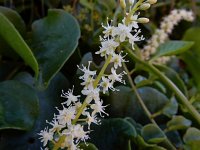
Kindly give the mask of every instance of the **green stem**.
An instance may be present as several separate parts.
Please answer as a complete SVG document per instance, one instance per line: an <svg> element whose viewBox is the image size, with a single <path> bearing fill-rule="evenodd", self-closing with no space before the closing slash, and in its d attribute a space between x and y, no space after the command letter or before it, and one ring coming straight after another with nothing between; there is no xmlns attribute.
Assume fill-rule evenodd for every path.
<svg viewBox="0 0 200 150"><path fill-rule="evenodd" d="M131 77L129 73L129 71L125 63L123 63L123 66L125 70L127 73L127 75L128 79L133 91L136 95L137 99L139 102L142 108L149 119L153 124L159 128L160 128L153 118L152 119L152 115L151 113L146 106L137 90L136 86L135 86ZM165 137L165 141L164 141L167 147L171 150L176 150L176 149L173 145L168 139L166 135Z"/></svg>
<svg viewBox="0 0 200 150"><path fill-rule="evenodd" d="M195 119L198 123L200 126L200 114L198 112L188 100L184 95L170 79L169 79L161 72L151 64L142 60L135 55L132 50L131 50L127 48L126 49L129 54L130 54L132 59L137 62L144 66L146 68L160 78L170 89L174 92L178 99L181 104L186 108L193 118L195 118Z"/></svg>
<svg viewBox="0 0 200 150"><path fill-rule="evenodd" d="M94 88L96 88L97 87L99 82L104 74L104 73L106 69L110 63L112 56L113 55L109 55L105 62L105 63L98 75L93 84ZM72 122L72 124L76 124L79 118L84 110L88 105L88 103L87 103L89 98L91 97L87 96L84 101L80 108L79 107L78 113L77 113L75 118ZM65 138L65 136L61 136L59 140L57 140L59 141L55 143L53 150L58 150L58 149L63 142L64 142Z"/></svg>
<svg viewBox="0 0 200 150"><path fill-rule="evenodd" d="M130 23L131 16L138 10L140 5L145 1L143 0L139 0L134 6L130 12L129 13L126 20L126 23L127 25L129 21Z"/></svg>

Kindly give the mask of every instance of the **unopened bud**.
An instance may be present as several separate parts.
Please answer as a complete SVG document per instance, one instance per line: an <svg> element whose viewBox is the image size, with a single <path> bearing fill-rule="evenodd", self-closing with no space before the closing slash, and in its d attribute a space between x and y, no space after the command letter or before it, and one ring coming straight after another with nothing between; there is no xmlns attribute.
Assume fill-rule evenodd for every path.
<svg viewBox="0 0 200 150"><path fill-rule="evenodd" d="M138 18L137 21L139 23L148 23L149 21L149 19L147 18Z"/></svg>
<svg viewBox="0 0 200 150"><path fill-rule="evenodd" d="M132 5L134 4L135 0L129 0L129 4Z"/></svg>
<svg viewBox="0 0 200 150"><path fill-rule="evenodd" d="M148 0L147 3L151 4L151 5L156 3L158 1L156 0Z"/></svg>
<svg viewBox="0 0 200 150"><path fill-rule="evenodd" d="M148 3L142 3L144 4L140 5L140 10L145 10L149 9L151 5Z"/></svg>
<svg viewBox="0 0 200 150"><path fill-rule="evenodd" d="M126 9L126 4L125 0L120 0L120 4L123 9Z"/></svg>

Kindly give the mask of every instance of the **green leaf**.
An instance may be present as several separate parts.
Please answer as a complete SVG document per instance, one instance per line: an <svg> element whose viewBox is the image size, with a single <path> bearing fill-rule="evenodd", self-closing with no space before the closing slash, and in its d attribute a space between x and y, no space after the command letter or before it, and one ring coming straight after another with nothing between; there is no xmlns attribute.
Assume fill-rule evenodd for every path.
<svg viewBox="0 0 200 150"><path fill-rule="evenodd" d="M94 144L90 143L85 143L87 144L83 143L81 143L78 145L80 149L85 150L98 150L98 149Z"/></svg>
<svg viewBox="0 0 200 150"><path fill-rule="evenodd" d="M171 117L177 113L178 109L178 104L175 98L173 96L170 100L162 110L162 113L167 116L170 117Z"/></svg>
<svg viewBox="0 0 200 150"><path fill-rule="evenodd" d="M32 128L39 114L39 108L38 99L35 91L29 86L23 83L16 81L6 81L0 83L0 130L7 129L29 130Z"/></svg>
<svg viewBox="0 0 200 150"><path fill-rule="evenodd" d="M182 116L173 116L173 117L169 122L168 120L167 127L167 131L177 130L186 129L191 126L192 122L184 117Z"/></svg>
<svg viewBox="0 0 200 150"><path fill-rule="evenodd" d="M174 70L166 66L162 65L156 65L156 66L160 71L164 72L167 77L183 92L187 97L188 94L187 89L183 81L180 77L178 73Z"/></svg>
<svg viewBox="0 0 200 150"><path fill-rule="evenodd" d="M180 54L188 50L193 46L194 42L182 41L169 41L165 43L160 45L157 50L156 54L154 55L152 59L155 59L162 56L168 56Z"/></svg>
<svg viewBox="0 0 200 150"><path fill-rule="evenodd" d="M126 150L126 149L128 145L128 140L131 138L135 138L137 135L135 128L129 122L124 119L116 118L112 118L114 119L106 119L102 120L102 124L98 126L94 125L92 127L93 132L90 133L90 138L89 142L94 143L98 149L107 149L111 150L122 149Z"/></svg>
<svg viewBox="0 0 200 150"><path fill-rule="evenodd" d="M143 127L141 132L142 136L145 140L146 141L149 143L154 143L156 144L164 141L165 140L165 136L162 130L161 130L156 126L153 124L149 124L147 125L146 125Z"/></svg>
<svg viewBox="0 0 200 150"><path fill-rule="evenodd" d="M115 91L110 93L109 97L107 99L108 102L112 107L109 108L111 117L130 117L134 119L136 121L143 124L146 123L148 123L149 120L143 110L140 103L139 103L137 98L135 94L131 88L130 87L122 86L115 87L121 91ZM169 99L163 94L157 90L153 88L149 87L143 87L138 89L139 94L147 107L150 111L151 113L155 113L162 109L169 101Z"/></svg>
<svg viewBox="0 0 200 150"><path fill-rule="evenodd" d="M33 42L34 52L38 61L40 69L40 74L42 78L42 82L45 86L49 84L48 83L55 75L69 58L75 50L78 44L78 42L80 35L80 31L79 26L75 18L63 10L55 9L50 9L48 12L48 16L42 19L35 21L32 26L33 34Z"/></svg>
<svg viewBox="0 0 200 150"><path fill-rule="evenodd" d="M134 143L138 146L138 150L166 150L166 149L155 144L150 144L145 142L143 138L141 136L137 136L137 137L138 138L134 139Z"/></svg>
<svg viewBox="0 0 200 150"><path fill-rule="evenodd" d="M186 143L185 148L185 149L190 150L198 150L200 146L200 130L196 128L192 127L190 128L189 128L183 138L184 142Z"/></svg>
<svg viewBox="0 0 200 150"><path fill-rule="evenodd" d="M55 106L60 107L63 100L60 96L61 92L62 89L66 91L68 90L69 84L65 77L60 73L58 73L52 80L47 89L46 89L42 91L37 91L37 94L39 98L39 110L35 110L39 115L31 131L27 132L22 132L11 130L6 130L5 132L1 132L0 149L3 150L33 150L39 150L42 145L42 144L39 138L38 133L42 130L47 126L46 120L50 121L54 118L54 114L58 114L58 111L54 108L57 107ZM24 83L24 84L28 84L30 86L34 86L34 78L29 74L25 72L22 72L15 77L15 80L17 80ZM28 109L34 109L34 105L28 104L32 107ZM27 100L28 96L26 94L24 98ZM16 95L20 95L19 91Z"/></svg>
<svg viewBox="0 0 200 150"><path fill-rule="evenodd" d="M181 57L184 61L186 64L187 69L189 70L192 75L194 79L194 83L197 87L199 91L200 89L200 80L199 76L200 72L200 44L199 46L200 41L200 37L198 36L196 36L200 34L200 28L198 27L194 27L196 28L191 28L185 32L185 34L183 38L183 40L191 41L195 42L195 43L191 49L192 50L188 51L181 55Z"/></svg>
<svg viewBox="0 0 200 150"><path fill-rule="evenodd" d="M16 29L12 23L5 17L5 15L0 12L0 36L12 47L15 52L19 54L25 62L26 63L33 69L37 77L38 73L39 69L38 70L38 65L37 61L34 56L31 50L24 40L23 39L20 34Z"/></svg>

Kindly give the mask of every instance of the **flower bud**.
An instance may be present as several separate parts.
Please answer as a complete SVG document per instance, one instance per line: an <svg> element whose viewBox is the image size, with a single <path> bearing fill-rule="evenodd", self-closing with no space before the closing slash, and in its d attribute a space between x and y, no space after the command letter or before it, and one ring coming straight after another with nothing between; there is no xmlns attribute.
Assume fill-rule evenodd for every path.
<svg viewBox="0 0 200 150"><path fill-rule="evenodd" d="M156 3L158 1L156 0L148 0L147 3L151 4L151 5Z"/></svg>
<svg viewBox="0 0 200 150"><path fill-rule="evenodd" d="M126 9L126 4L125 0L120 0L120 4L123 9Z"/></svg>
<svg viewBox="0 0 200 150"><path fill-rule="evenodd" d="M140 5L140 10L145 10L149 9L151 5L148 3L142 3L144 4Z"/></svg>
<svg viewBox="0 0 200 150"><path fill-rule="evenodd" d="M135 0L129 0L129 4L132 5L134 4Z"/></svg>
<svg viewBox="0 0 200 150"><path fill-rule="evenodd" d="M149 21L149 19L147 18L138 18L137 21L139 23L148 23Z"/></svg>

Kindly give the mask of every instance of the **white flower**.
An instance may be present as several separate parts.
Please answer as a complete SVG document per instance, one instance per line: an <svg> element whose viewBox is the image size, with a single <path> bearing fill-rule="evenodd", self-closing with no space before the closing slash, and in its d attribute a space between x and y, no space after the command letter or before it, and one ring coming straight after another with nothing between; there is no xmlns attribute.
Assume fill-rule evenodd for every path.
<svg viewBox="0 0 200 150"><path fill-rule="evenodd" d="M96 75L96 71L92 71L88 68L90 68L91 61L88 62L88 67L86 68L83 64L82 67L84 68L80 68L78 65L78 68L85 74L81 76L78 78L81 79L85 81L87 81L89 77Z"/></svg>
<svg viewBox="0 0 200 150"><path fill-rule="evenodd" d="M59 111L59 115L56 116L59 123L59 124L64 125L70 125L72 120L75 119L76 109L76 107L75 106L71 106L67 108L63 107L63 110L57 110Z"/></svg>
<svg viewBox="0 0 200 150"><path fill-rule="evenodd" d="M104 26L102 23L102 27L106 30L103 31L104 37L105 38L107 38L112 35L113 29L116 27L112 26L110 26L112 25L108 23L108 17L107 19L107 26Z"/></svg>
<svg viewBox="0 0 200 150"><path fill-rule="evenodd" d="M87 89L84 89L81 91L83 95L87 95L89 98L87 102L89 104L92 100L96 100L95 101L100 99L99 96L100 89L98 88L93 88L93 86L91 86Z"/></svg>
<svg viewBox="0 0 200 150"><path fill-rule="evenodd" d="M48 141L54 140L53 139L53 132L48 131L48 128L45 128L43 131L42 129L38 135L42 136L38 139L41 139L41 142L43 142L43 146L46 146Z"/></svg>
<svg viewBox="0 0 200 150"><path fill-rule="evenodd" d="M125 84L125 82L126 81L122 80L123 75L127 73L126 72L122 72L119 74L117 74L115 69L113 68L111 68L111 74L107 77L114 83L116 81L117 81L121 83Z"/></svg>
<svg viewBox="0 0 200 150"><path fill-rule="evenodd" d="M102 118L104 116L100 113L103 113L107 115L108 117L108 115L104 110L106 109L104 108L108 106L102 106L103 102L104 101L99 100L94 102L96 103L94 104L93 104L89 107L91 107L92 110L93 108L92 116L93 116L97 113L99 113Z"/></svg>
<svg viewBox="0 0 200 150"><path fill-rule="evenodd" d="M112 36L117 36L115 35L119 36L119 38L120 42L124 42L127 36L128 37L132 34L130 32L132 31L132 27L129 27L123 24L119 23L118 26L119 27L116 27L113 31Z"/></svg>
<svg viewBox="0 0 200 150"><path fill-rule="evenodd" d="M68 107L71 103L73 103L77 102L79 97L81 96L79 95L77 96L73 95L73 92L74 86L71 90L70 88L68 92L64 92L62 89L62 92L61 97L67 98L67 101L61 104L67 104Z"/></svg>
<svg viewBox="0 0 200 150"><path fill-rule="evenodd" d="M58 132L63 128L66 126L59 124L56 118L55 117L57 116L54 115L54 120L53 118L52 122L45 121L49 124L52 125L52 128L49 130L54 133L54 132Z"/></svg>
<svg viewBox="0 0 200 150"><path fill-rule="evenodd" d="M99 51L98 51L94 54L100 54L100 56L103 56L101 57L108 55L113 54L115 50L119 45L119 43L115 41L113 40L115 39L106 39L108 40L103 40L101 43L102 46Z"/></svg>
<svg viewBox="0 0 200 150"><path fill-rule="evenodd" d="M82 103L80 102L76 102L78 103L75 103L76 110L78 111L79 109L82 105ZM82 115L86 116L86 113L87 107L82 111Z"/></svg>
<svg viewBox="0 0 200 150"><path fill-rule="evenodd" d="M132 49L134 49L134 45L136 41L137 42L143 40L144 40L143 35L140 37L137 35L142 32L141 31L139 28L139 30L135 30L136 33L134 35L130 34L128 38L129 38L129 42L132 46Z"/></svg>
<svg viewBox="0 0 200 150"><path fill-rule="evenodd" d="M96 115L92 115L92 117L88 111L87 113L87 119L88 129L90 129L91 122L92 123L94 123L98 125L99 123L99 119L98 121Z"/></svg>
<svg viewBox="0 0 200 150"><path fill-rule="evenodd" d="M135 28L135 29L139 28L137 20L138 20L139 13L138 15L134 15L130 17L130 22L128 24L129 28ZM126 18L125 18L122 20L123 24L127 23L126 22ZM128 16L128 12L126 15Z"/></svg>
<svg viewBox="0 0 200 150"><path fill-rule="evenodd" d="M123 58L127 55L122 56L121 53L123 52L118 53L120 54L113 54L112 57L111 62L115 63L114 64L114 68L117 69L118 67L122 67L122 62L128 62Z"/></svg>
<svg viewBox="0 0 200 150"><path fill-rule="evenodd" d="M104 95L108 90L109 87L112 87L112 84L109 79L103 76L102 79L101 84L100 82L100 86L104 89L103 90Z"/></svg>

